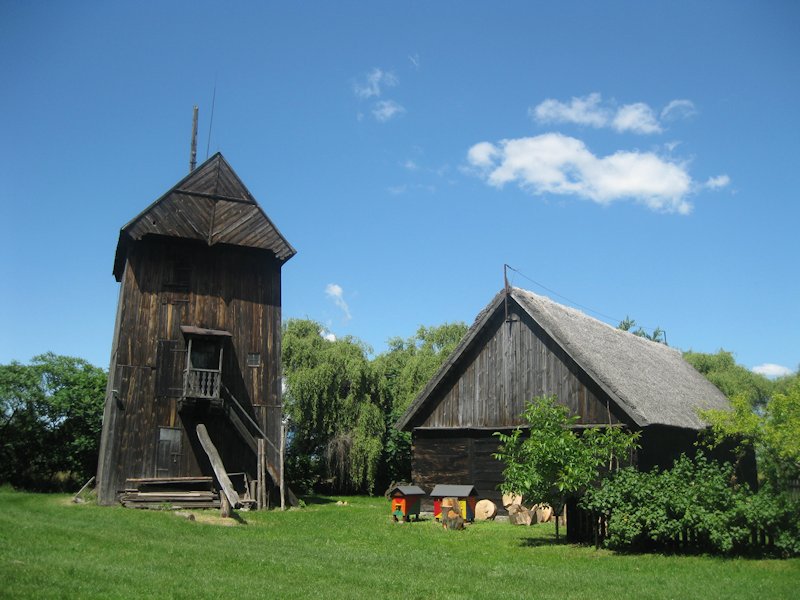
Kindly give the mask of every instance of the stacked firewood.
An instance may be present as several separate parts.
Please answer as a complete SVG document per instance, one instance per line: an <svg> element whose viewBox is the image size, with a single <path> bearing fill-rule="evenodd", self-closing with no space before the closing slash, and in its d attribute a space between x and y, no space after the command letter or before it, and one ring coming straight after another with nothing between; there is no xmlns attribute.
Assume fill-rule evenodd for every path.
<svg viewBox="0 0 800 600"><path fill-rule="evenodd" d="M551 506L547 504L533 504L530 508L526 507L521 496L510 494L503 494L503 503L509 515L509 522L515 525L530 525L540 523L546 523L557 518L559 518L559 524L563 526L566 522L566 516L563 512L560 517L556 517Z"/></svg>

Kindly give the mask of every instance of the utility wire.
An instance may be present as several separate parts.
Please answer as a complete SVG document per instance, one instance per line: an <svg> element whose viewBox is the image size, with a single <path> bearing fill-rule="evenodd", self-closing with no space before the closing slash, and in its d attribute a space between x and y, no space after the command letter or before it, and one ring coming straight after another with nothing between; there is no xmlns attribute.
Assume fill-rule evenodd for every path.
<svg viewBox="0 0 800 600"><path fill-rule="evenodd" d="M602 317L607 320L612 322L621 323L625 319L619 319L603 313L581 304L532 279L517 269L514 268L509 265L505 265L509 270L513 271L525 279L539 287L564 300L575 306ZM663 332L666 340L666 333L661 327L650 327L636 323L638 326L644 329L648 329L653 332L658 329Z"/></svg>
<svg viewBox="0 0 800 600"><path fill-rule="evenodd" d="M216 88L217 86L216 77L215 75L215 79L212 97L212 104L210 118L208 136L207 140L206 159L208 159L210 146L210 141L212 132L214 112L215 104Z"/></svg>

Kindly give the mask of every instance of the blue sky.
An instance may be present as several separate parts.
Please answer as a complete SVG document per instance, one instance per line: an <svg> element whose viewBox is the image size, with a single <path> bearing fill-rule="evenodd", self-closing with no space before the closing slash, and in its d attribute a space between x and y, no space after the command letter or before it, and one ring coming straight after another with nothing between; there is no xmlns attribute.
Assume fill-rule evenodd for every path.
<svg viewBox="0 0 800 600"><path fill-rule="evenodd" d="M800 304L797 177L800 172L800 5L793 2L503 2L237 3L0 2L0 132L0 282L0 364L51 350L107 366L118 290L111 271L118 229L186 174L193 104L200 105L199 157L220 150L298 253L283 269L283 317L313 317L335 336L354 335L381 352L391 336L411 336L418 326L472 319L501 287L504 262L526 275L512 274L513 284L597 311L613 323L629 314L644 326L665 328L670 345L707 352L728 349L744 365L774 373L796 370L800 360ZM209 127L214 83L217 95L210 138Z"/></svg>

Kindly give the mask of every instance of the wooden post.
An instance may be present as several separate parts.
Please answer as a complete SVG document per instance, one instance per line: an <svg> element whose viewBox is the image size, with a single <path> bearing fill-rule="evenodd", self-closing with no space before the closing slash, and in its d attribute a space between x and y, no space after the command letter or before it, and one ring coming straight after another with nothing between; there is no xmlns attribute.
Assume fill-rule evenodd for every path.
<svg viewBox="0 0 800 600"><path fill-rule="evenodd" d="M282 421L281 425L280 436L281 434L279 455L280 467L280 495L281 511L285 510L285 490L284 467L285 441L285 425Z"/></svg>
<svg viewBox="0 0 800 600"><path fill-rule="evenodd" d="M221 518L230 518L232 513L231 504L228 499L225 493L220 493L221 511Z"/></svg>
<svg viewBox="0 0 800 600"><path fill-rule="evenodd" d="M192 135L191 139L190 162L190 172L194 170L196 165L196 155L198 120L198 106L193 106L193 116Z"/></svg>
<svg viewBox="0 0 800 600"><path fill-rule="evenodd" d="M264 440L258 437L257 442L258 453L257 451L257 475L258 479L257 494L257 506L258 510L262 510L264 507L263 494L265 483L264 454Z"/></svg>
<svg viewBox="0 0 800 600"><path fill-rule="evenodd" d="M226 500L229 504L228 509L237 508L241 503L238 494L235 490L228 476L217 450L209 436L206 427L202 424L197 424L196 431L199 440L211 463L212 468L222 489L221 497L222 503L223 516L225 516Z"/></svg>
<svg viewBox="0 0 800 600"><path fill-rule="evenodd" d="M92 476L84 485L75 495L72 500L74 503L78 503L80 495L95 481L95 476Z"/></svg>

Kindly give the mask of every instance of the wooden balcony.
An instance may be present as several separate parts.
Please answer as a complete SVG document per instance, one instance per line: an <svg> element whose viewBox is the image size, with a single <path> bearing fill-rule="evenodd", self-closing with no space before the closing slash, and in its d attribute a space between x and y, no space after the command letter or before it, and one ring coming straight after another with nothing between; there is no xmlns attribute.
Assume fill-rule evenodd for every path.
<svg viewBox="0 0 800 600"><path fill-rule="evenodd" d="M221 376L221 370L209 369L190 368L186 370L184 381L184 398L220 400Z"/></svg>

